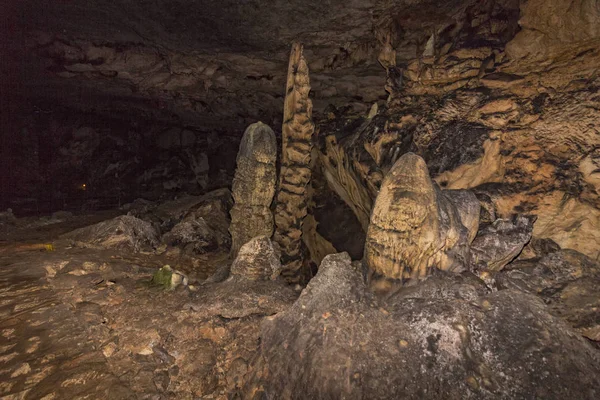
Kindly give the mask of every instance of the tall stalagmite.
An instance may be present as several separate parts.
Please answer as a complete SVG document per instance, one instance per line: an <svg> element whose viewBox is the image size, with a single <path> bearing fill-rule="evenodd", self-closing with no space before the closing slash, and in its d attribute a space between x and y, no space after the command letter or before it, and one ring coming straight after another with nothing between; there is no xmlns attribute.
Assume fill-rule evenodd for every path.
<svg viewBox="0 0 600 400"><path fill-rule="evenodd" d="M301 44L293 43L289 64L284 111L284 121L282 129L282 153L279 186L275 216L276 230L274 238L281 247L282 253L283 275L288 281L295 282L302 281L303 250L302 245L302 222L307 213L307 187L311 178L310 162L314 127L312 120L312 103L308 96L310 91L309 70L303 54L303 48Z"/></svg>
<svg viewBox="0 0 600 400"><path fill-rule="evenodd" d="M265 236L270 237L273 233L273 216L270 207L275 193L277 146L274 132L269 126L261 122L257 122L247 128L242 139L237 157L237 166L232 189L234 205L231 211L231 220L230 231L232 238L231 256L235 258L242 246L256 236Z"/></svg>

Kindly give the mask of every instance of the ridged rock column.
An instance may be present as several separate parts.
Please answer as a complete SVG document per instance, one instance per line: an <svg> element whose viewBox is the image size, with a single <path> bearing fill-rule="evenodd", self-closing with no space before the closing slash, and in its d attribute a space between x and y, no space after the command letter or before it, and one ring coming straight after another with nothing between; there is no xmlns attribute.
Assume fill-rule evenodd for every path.
<svg viewBox="0 0 600 400"><path fill-rule="evenodd" d="M242 246L257 236L272 237L274 225L272 212L270 208L275 193L277 146L275 135L272 129L261 121L247 127L242 139L237 157L237 166L232 188L234 203L231 213L231 224L229 230L232 237L231 255L234 259Z"/></svg>
<svg viewBox="0 0 600 400"><path fill-rule="evenodd" d="M307 213L307 187L311 178L310 162L314 127L312 120L312 103L308 96L310 91L309 70L303 54L302 44L294 43L292 49L289 62L282 132L282 147L281 166L275 216L276 230L274 238L281 248L284 269L282 275L290 282L299 282L303 280L301 270L303 263L302 226L303 220Z"/></svg>

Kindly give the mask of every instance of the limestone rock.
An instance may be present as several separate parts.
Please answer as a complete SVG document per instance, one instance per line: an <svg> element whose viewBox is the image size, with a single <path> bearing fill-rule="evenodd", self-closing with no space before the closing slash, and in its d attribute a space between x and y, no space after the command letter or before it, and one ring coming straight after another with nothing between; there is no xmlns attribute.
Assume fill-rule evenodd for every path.
<svg viewBox="0 0 600 400"><path fill-rule="evenodd" d="M487 294L483 286L457 275L440 272L443 276L431 278L416 287L404 288L388 301L378 303L371 295L363 280L360 267L344 253L325 257L317 275L308 285L293 306L263 322L259 355L248 373L243 398L329 399L334 398L359 399L423 398L465 399L531 398L537 396L554 399L573 398L591 399L598 395L600 360L595 349L562 321L548 313L543 303L533 296L512 289Z"/></svg>
<svg viewBox="0 0 600 400"><path fill-rule="evenodd" d="M297 297L297 293L283 281L238 279L233 278L222 282L204 285L201 291L194 294L189 307L196 312L197 317L208 317L217 316L228 319L242 318L252 316L268 316L287 310Z"/></svg>
<svg viewBox="0 0 600 400"><path fill-rule="evenodd" d="M226 248L230 246L231 240L229 232L230 221L229 214L232 207L232 194L228 188L223 188L212 191L206 194L201 197L199 202L190 208L187 214L184 216L183 221L194 221L203 220L212 231L217 245L221 248Z"/></svg>
<svg viewBox="0 0 600 400"><path fill-rule="evenodd" d="M270 208L275 192L277 148L275 135L272 129L261 122L248 126L242 139L237 157L237 166L232 188L234 203L231 213L231 224L229 229L232 239L231 254L234 258L242 246L254 237L264 235L268 237L272 236L274 227L273 216Z"/></svg>
<svg viewBox="0 0 600 400"><path fill-rule="evenodd" d="M496 276L496 281L501 288L513 288L537 295L547 304L554 313L564 319L584 336L595 341L600 341L600 296L598 296L598 287L600 287L600 265L590 258L574 250L565 249L555 251L539 259L517 261L509 265L509 269Z"/></svg>
<svg viewBox="0 0 600 400"><path fill-rule="evenodd" d="M600 38L600 9L597 0L580 0L576 1L552 0L530 0L522 5L519 23L522 29L511 42L507 44L506 51L510 58L515 59L526 57L537 59L543 58L555 52L568 47L576 46L578 43Z"/></svg>
<svg viewBox="0 0 600 400"><path fill-rule="evenodd" d="M468 252L468 232L461 222L461 216L455 205L431 181L427 167L423 159L411 152L401 156L385 177L373 208L365 246L365 259L371 270L386 277L405 281L422 278L431 274L433 268L459 272L465 269ZM469 221L476 219L475 215L469 214L476 209L469 205L463 207L464 219Z"/></svg>
<svg viewBox="0 0 600 400"><path fill-rule="evenodd" d="M312 102L309 96L310 88L309 69L303 53L303 46L296 42L292 48L289 62L284 109L284 120L282 130L282 154L275 216L276 230L274 239L281 246L282 254L282 263L285 268L283 275L290 281L299 281L303 280L301 268L303 264L302 233L302 226L303 220L307 213L307 187L311 178L311 153L313 142L314 125L312 121Z"/></svg>
<svg viewBox="0 0 600 400"><path fill-rule="evenodd" d="M133 251L148 250L158 246L158 233L154 227L149 223L132 216L126 215L121 216L86 227L78 229L63 235L61 238L69 240L85 247L93 247L109 249L125 249Z"/></svg>
<svg viewBox="0 0 600 400"><path fill-rule="evenodd" d="M551 239L547 238L540 238L532 237L529 243L524 247L522 252L518 257L519 260L538 259L561 250L560 246L555 242Z"/></svg>
<svg viewBox="0 0 600 400"><path fill-rule="evenodd" d="M504 219L498 219L481 231L471 245L470 259L471 265L480 270L487 271L499 271L520 254L524 247L531 239L534 218L526 216L518 216L514 220Z"/></svg>
<svg viewBox="0 0 600 400"><path fill-rule="evenodd" d="M183 248L190 245L194 252L201 254L217 248L218 246L215 234L203 218L199 218L180 222L162 237L162 242L170 246L178 246Z"/></svg>
<svg viewBox="0 0 600 400"><path fill-rule="evenodd" d="M474 193L468 190L445 190L441 193L453 203L457 210L462 224L468 231L468 240L470 244L475 238L479 229L480 215L481 205L480 207L480 202Z"/></svg>
<svg viewBox="0 0 600 400"><path fill-rule="evenodd" d="M243 277L252 280L272 280L277 278L281 271L282 267L279 259L281 255L279 249L271 241L267 236L259 236L254 238L242 246L236 258L231 266L231 275Z"/></svg>

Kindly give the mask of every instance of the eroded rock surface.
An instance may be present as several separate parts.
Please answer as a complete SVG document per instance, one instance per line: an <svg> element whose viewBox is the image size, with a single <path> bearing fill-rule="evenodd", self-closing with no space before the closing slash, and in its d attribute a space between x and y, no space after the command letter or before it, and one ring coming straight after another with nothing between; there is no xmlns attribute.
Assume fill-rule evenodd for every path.
<svg viewBox="0 0 600 400"><path fill-rule="evenodd" d="M90 226L78 229L64 235L63 238L74 242L83 246L91 246L100 248L127 249L134 251L145 250L150 250L158 244L158 233L151 224L147 222L132 216L125 215Z"/></svg>
<svg viewBox="0 0 600 400"><path fill-rule="evenodd" d="M269 237L273 235L274 225L273 214L270 207L275 193L276 177L277 145L275 135L272 129L263 123L259 122L249 126L243 135L237 158L237 166L232 188L234 203L231 213L231 224L229 229L232 237L231 256L235 258L240 248L254 237L263 235Z"/></svg>
<svg viewBox="0 0 600 400"><path fill-rule="evenodd" d="M509 265L511 269L495 276L500 287L514 288L537 295L545 302L554 313L564 319L583 335L596 342L600 342L600 297L597 292L600 284L600 267L597 262L578 252L566 249L560 249L540 258L523 261L518 261Z"/></svg>
<svg viewBox="0 0 600 400"><path fill-rule="evenodd" d="M466 268L469 248L469 237L479 216L478 202L471 198L476 207L466 202L462 204L463 218L456 207L439 189L431 180L424 160L415 154L409 153L401 156L385 177L373 209L365 246L365 259L369 267L375 272L390 278L406 281L413 279L421 279L431 274L434 268L443 270L460 272ZM463 226L461 218L468 222L470 231Z"/></svg>
<svg viewBox="0 0 600 400"><path fill-rule="evenodd" d="M382 303L373 298L364 283L359 265L353 264L345 253L325 257L318 273L291 308L263 321L260 351L244 389L246 398L268 397L300 399L351 398L372 398L376 399L437 397L450 399L477 398L526 398L538 396L556 399L572 397L591 399L598 395L600 362L597 351L562 321L547 312L543 303L534 297L514 290L486 293L485 287L459 275L447 275L431 278L415 288L408 288Z"/></svg>
<svg viewBox="0 0 600 400"><path fill-rule="evenodd" d="M285 268L283 275L290 281L305 281L307 272L302 270L304 258L302 238L302 226L303 220L307 213L307 187L311 178L311 152L313 145L314 125L312 119L312 102L309 97L310 87L309 68L303 52L303 46L296 42L292 47L289 64L284 107L284 119L282 131L282 146L281 165L276 203L275 216L276 229L274 239L281 247L282 255L282 263Z"/></svg>
<svg viewBox="0 0 600 400"><path fill-rule="evenodd" d="M444 189L472 189L479 197L488 196L498 218L509 218L515 214L537 215L533 231L533 237L552 239L563 248L572 248L596 259L600 250L600 219L598 197L597 149L600 136L598 129L598 35L594 24L599 12L595 2L545 2L537 1L524 3L521 15L523 29L514 38L516 3L495 3L485 18L480 13L485 1L470 9L470 17L462 24L450 25L432 36L421 53L404 65L388 66L388 102L379 104L375 116L337 107L321 120L320 152L330 186L351 208L364 226L384 177L401 155L412 151L424 158L434 180ZM573 26L580 18L581 25Z"/></svg>
<svg viewBox="0 0 600 400"><path fill-rule="evenodd" d="M231 274L234 276L241 276L251 280L273 280L278 277L282 269L280 261L281 254L278 248L265 236L257 236L245 244L240 250L236 258L231 265Z"/></svg>
<svg viewBox="0 0 600 400"><path fill-rule="evenodd" d="M534 218L525 216L518 216L511 220L505 219L498 219L490 225L483 227L471 245L470 254L470 262L473 267L483 271L499 271L503 268L520 254L526 244L530 241L533 228L533 222Z"/></svg>

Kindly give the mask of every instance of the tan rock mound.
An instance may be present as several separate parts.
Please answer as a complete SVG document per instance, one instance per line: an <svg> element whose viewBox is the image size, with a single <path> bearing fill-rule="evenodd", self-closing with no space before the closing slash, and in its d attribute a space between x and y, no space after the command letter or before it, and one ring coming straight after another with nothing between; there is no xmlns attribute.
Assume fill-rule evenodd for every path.
<svg viewBox="0 0 600 400"><path fill-rule="evenodd" d="M154 249L158 243L158 233L154 227L149 223L132 216L126 215L121 216L89 226L77 229L64 235L60 238L69 240L80 246L85 247L111 249L119 249L135 251Z"/></svg>
<svg viewBox="0 0 600 400"><path fill-rule="evenodd" d="M240 250L237 257L231 266L231 275L244 277L251 280L272 280L277 278L281 271L282 267L280 261L280 252L277 246L273 244L269 238L265 236L259 236L254 238L244 245Z"/></svg>

